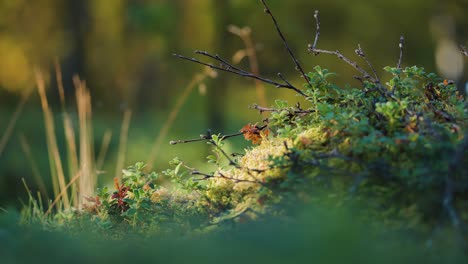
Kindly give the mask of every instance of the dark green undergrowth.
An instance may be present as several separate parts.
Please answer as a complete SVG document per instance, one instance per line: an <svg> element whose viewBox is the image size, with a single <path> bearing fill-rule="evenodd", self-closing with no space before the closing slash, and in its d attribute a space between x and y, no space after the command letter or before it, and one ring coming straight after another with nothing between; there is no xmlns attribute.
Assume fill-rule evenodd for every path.
<svg viewBox="0 0 468 264"><path fill-rule="evenodd" d="M79 232L74 233L75 225L59 230L48 231L37 225L17 226L18 216L5 214L0 217L0 253L2 257L2 263L28 263L36 261L47 263L94 263L101 261L116 263L127 263L131 261L163 261L171 263L217 263L221 260L225 263L297 263L302 262L339 263L347 262L360 263L429 263L465 263L466 258L459 244L454 243L454 234L450 232L441 232L430 241L424 243L407 234L401 233L383 234L377 229L362 225L349 211L325 210L314 207L299 209L293 218L246 223L238 226L235 230L204 234L181 235L176 233L154 236L142 236L137 227L126 231L125 236L118 238L111 238L108 233L99 232L94 225L88 222Z"/></svg>

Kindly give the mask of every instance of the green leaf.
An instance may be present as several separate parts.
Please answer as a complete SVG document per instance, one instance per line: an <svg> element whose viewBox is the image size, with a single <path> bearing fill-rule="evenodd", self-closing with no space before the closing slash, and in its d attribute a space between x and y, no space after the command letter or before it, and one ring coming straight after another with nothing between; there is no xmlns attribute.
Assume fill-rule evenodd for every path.
<svg viewBox="0 0 468 264"><path fill-rule="evenodd" d="M275 99L275 103L278 108L286 108L287 106L287 101L283 100L281 100L277 99L276 101Z"/></svg>
<svg viewBox="0 0 468 264"><path fill-rule="evenodd" d="M178 175L178 173L182 165L182 163L179 163L174 170L174 174L177 175Z"/></svg>

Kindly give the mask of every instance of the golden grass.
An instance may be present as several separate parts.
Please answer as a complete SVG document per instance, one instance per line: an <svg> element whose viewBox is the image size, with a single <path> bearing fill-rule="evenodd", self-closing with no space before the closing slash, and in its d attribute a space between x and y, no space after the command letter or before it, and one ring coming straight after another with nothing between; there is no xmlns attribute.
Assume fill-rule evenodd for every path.
<svg viewBox="0 0 468 264"><path fill-rule="evenodd" d="M94 195L97 179L94 158L94 151L92 121L92 117L91 96L85 82L81 80L78 76L74 76L73 81L75 86L76 98L79 121L79 143L80 147L79 158L79 169L81 176L78 183L78 208L81 208L85 200L85 197L89 197ZM62 196L66 198L66 195Z"/></svg>
<svg viewBox="0 0 468 264"><path fill-rule="evenodd" d="M65 95L62 77L62 73L61 68L57 59L55 62L55 71L57 86L59 94L61 104L63 121L64 131L66 142L67 153L68 173L70 176L76 174L79 169L79 164L77 151L75 131L74 132L72 120L66 109ZM73 184L71 192L71 199L73 202L73 206L78 207L77 186Z"/></svg>
<svg viewBox="0 0 468 264"><path fill-rule="evenodd" d="M70 181L65 187L55 198L53 202L49 205L48 209L44 215L44 217L51 213L51 212L54 207L63 197L67 197L68 195L68 190L71 185L75 184L76 180L78 180L82 174L81 174L80 170L77 174L72 177ZM83 197L88 197L86 196L85 196ZM81 192L80 195L81 197Z"/></svg>
<svg viewBox="0 0 468 264"><path fill-rule="evenodd" d="M78 76L74 76L73 81L75 88L76 103L78 118L78 135L74 128L73 120L67 110L65 93L60 65L56 60L55 67L55 74L61 106L61 112L67 153L66 163L68 179L65 175L62 157L59 151L53 113L47 98L45 78L39 70L36 71L36 83L43 113L50 168L50 175L52 182L54 200L48 207L46 215L50 214L53 209L60 210L74 208L81 209L87 197L93 197L97 181L97 175L103 166L112 137L112 131L108 130L103 135L97 159L94 156L94 140L92 124L92 113L91 96L85 82L81 80ZM175 121L182 107L195 87L202 84L207 77L216 78L216 72L207 67L203 73L196 74L185 88L182 94L177 100L168 117L154 141L147 163L149 170L158 156L161 146ZM128 135L132 114L132 110L125 110L120 131L115 176L119 177L125 164L128 141ZM48 197L47 190L31 151L29 144L24 136L20 134L20 141L22 149L31 167L34 178L42 194ZM15 112L5 134L0 142L0 155L12 132L13 128L31 92L24 95Z"/></svg>
<svg viewBox="0 0 468 264"><path fill-rule="evenodd" d="M45 79L40 71L36 71L36 81L42 109L44 117L44 121L53 190L54 201L49 205L45 217L55 208L57 211L70 209L73 202L73 207L78 208L82 208L85 198L93 196L95 191L97 178L96 167L96 163L94 155L94 139L92 125L92 115L91 96L85 82L81 80L78 76L74 76L73 80L75 88L76 103L78 118L78 135L76 133L72 119L67 111L61 70L59 65L56 61L55 67L55 71L58 90L60 98L63 120L63 126L67 150L67 163L69 179L65 178L64 168L58 146L53 113L47 99ZM32 169L34 178L38 185L40 190L43 195L47 195L47 191L43 179L40 174L37 164L33 157L31 149L25 137L20 134L20 142L24 153L29 162ZM112 133L108 130L104 136L97 164L101 168L110 142ZM126 144L127 133L120 139ZM24 180L25 186L31 199L32 196ZM128 132L129 121L125 125ZM38 207L35 203L34 208Z"/></svg>
<svg viewBox="0 0 468 264"><path fill-rule="evenodd" d="M54 192L54 196L58 196L65 188L66 182L62 163L60 153L58 147L54 121L52 110L50 109L47 98L45 81L41 72L37 70L36 73L36 79L38 92L41 100L41 104L43 112L46 132L46 137L49 155L50 168L51 172L53 186ZM62 200L64 209L70 209L70 202L69 197L65 195Z"/></svg>

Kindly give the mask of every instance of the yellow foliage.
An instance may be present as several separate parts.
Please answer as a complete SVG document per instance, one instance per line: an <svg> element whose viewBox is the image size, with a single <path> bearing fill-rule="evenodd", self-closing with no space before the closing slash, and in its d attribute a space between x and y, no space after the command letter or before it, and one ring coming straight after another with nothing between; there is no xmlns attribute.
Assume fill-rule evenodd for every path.
<svg viewBox="0 0 468 264"><path fill-rule="evenodd" d="M0 86L5 88L10 91L15 92L13 91L21 92L28 88L32 85L33 81L31 72L31 66L29 62L26 57L24 50L11 39L7 38L0 38Z"/></svg>

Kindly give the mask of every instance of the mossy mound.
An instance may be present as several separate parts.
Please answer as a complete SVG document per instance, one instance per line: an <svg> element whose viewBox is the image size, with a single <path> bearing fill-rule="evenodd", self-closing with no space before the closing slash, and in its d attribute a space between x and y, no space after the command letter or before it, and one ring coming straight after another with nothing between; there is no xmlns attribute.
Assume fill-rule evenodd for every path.
<svg viewBox="0 0 468 264"><path fill-rule="evenodd" d="M171 161L173 168L162 172L173 184L163 187L157 173L143 173L144 165L140 163L125 170L122 184L116 183L116 190L112 194L105 188L98 191L98 195L85 210L75 213L74 219L91 219L104 229L125 230L129 227L137 227L142 233L174 231L183 232L218 230L241 223L272 217L282 218L291 216L297 205L310 204L319 208L360 208L356 216L367 223L383 225L392 230L410 230L428 236L435 230L445 227L453 228L466 236L468 192L467 155L467 104L454 85L425 72L422 68L412 67L404 69L385 68L392 76L385 87L364 81L364 89L338 87L329 81L333 74L316 66L315 72L307 74L312 83L305 87L307 109L298 105L290 106L279 99L262 127L250 124L242 129L245 138L259 144L246 150L242 156L233 157L223 150L225 136L215 135L201 137L213 146L214 155L208 156L208 162L216 164L218 169L208 173L201 173L178 159Z"/></svg>

